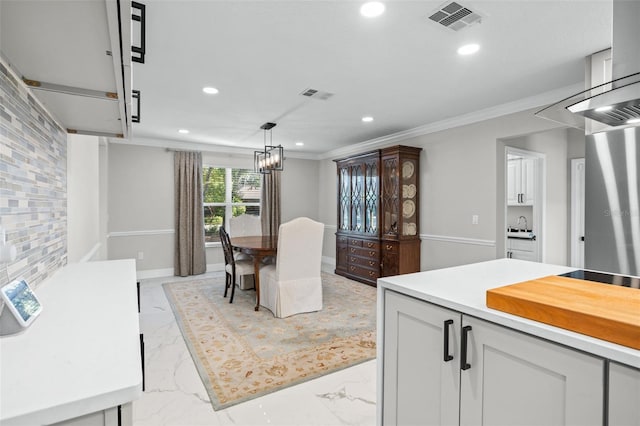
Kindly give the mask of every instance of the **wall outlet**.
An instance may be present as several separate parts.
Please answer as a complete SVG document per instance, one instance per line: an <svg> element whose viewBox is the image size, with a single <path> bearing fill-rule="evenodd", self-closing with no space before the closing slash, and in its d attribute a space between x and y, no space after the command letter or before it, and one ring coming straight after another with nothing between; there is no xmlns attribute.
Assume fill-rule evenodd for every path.
<svg viewBox="0 0 640 426"><path fill-rule="evenodd" d="M140 260L144 260L144 252L140 251L137 254L137 259Z"/></svg>
<svg viewBox="0 0 640 426"><path fill-rule="evenodd" d="M477 225L479 222L479 216L477 215L472 215L472 223L473 225Z"/></svg>

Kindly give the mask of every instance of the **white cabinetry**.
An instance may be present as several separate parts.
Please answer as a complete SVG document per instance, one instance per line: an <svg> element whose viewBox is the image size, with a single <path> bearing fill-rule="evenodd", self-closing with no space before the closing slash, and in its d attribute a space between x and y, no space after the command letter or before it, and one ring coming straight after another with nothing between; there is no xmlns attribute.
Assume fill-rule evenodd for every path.
<svg viewBox="0 0 640 426"><path fill-rule="evenodd" d="M535 158L517 158L508 160L507 171L507 204L512 206L517 205L523 205L530 206L534 205L535 197Z"/></svg>
<svg viewBox="0 0 640 426"><path fill-rule="evenodd" d="M384 314L382 425L422 424L471 425L489 424L530 425L601 425L603 420L604 360L568 348L391 291L385 289Z"/></svg>
<svg viewBox="0 0 640 426"><path fill-rule="evenodd" d="M640 370L636 369L613 362L609 363L609 409L609 426L640 426Z"/></svg>
<svg viewBox="0 0 640 426"><path fill-rule="evenodd" d="M537 242L535 240L529 239L507 238L507 257L510 258L531 261L537 261L536 246Z"/></svg>
<svg viewBox="0 0 640 426"><path fill-rule="evenodd" d="M460 371L457 356L459 350L461 314L396 293L387 291L385 298L383 425L414 425L459 424L459 383ZM449 347L446 354L455 357L445 360L445 338L447 331Z"/></svg>

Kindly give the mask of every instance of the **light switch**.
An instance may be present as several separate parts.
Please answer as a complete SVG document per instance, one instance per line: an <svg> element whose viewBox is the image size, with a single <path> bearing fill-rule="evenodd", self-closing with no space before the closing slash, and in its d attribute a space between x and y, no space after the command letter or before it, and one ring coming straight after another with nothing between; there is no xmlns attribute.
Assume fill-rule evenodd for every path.
<svg viewBox="0 0 640 426"><path fill-rule="evenodd" d="M472 215L472 224L477 225L479 222L479 216L477 215Z"/></svg>

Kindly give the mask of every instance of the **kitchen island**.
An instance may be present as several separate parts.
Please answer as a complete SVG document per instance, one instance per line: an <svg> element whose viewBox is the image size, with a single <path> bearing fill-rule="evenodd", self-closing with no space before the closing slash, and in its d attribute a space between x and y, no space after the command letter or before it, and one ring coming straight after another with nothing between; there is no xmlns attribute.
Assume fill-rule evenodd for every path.
<svg viewBox="0 0 640 426"><path fill-rule="evenodd" d="M386 425L401 424L520 424L640 425L640 351L631 348L488 308L486 302L486 290L543 277L571 272L574 268L508 259L501 259L475 264L378 279L378 423Z"/></svg>

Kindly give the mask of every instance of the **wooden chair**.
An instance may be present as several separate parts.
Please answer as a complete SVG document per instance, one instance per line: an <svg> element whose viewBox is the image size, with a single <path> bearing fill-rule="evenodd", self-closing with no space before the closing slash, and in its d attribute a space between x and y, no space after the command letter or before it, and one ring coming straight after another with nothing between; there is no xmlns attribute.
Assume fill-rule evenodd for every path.
<svg viewBox="0 0 640 426"><path fill-rule="evenodd" d="M305 217L301 217L280 225L278 236L278 243L276 263L262 267L260 271L260 304L273 312L276 317L282 318L300 313L317 311L322 309L322 293L321 266L324 225Z"/></svg>
<svg viewBox="0 0 640 426"><path fill-rule="evenodd" d="M235 291L237 276L254 275L254 268L252 260L236 260L233 255L233 251L229 236L223 226L221 226L219 232L225 259L225 286L224 297L226 297L229 287L231 287L230 303L232 303Z"/></svg>

